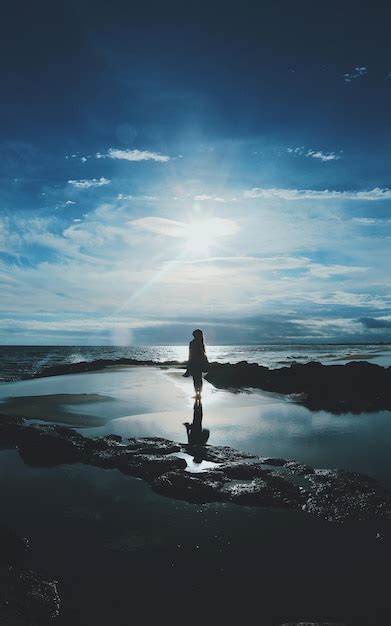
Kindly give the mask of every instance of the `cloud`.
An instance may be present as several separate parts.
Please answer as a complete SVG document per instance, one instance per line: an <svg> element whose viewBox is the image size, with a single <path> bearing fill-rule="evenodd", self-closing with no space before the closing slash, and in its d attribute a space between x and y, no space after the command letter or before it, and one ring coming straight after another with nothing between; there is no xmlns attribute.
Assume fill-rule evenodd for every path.
<svg viewBox="0 0 391 626"><path fill-rule="evenodd" d="M334 152L324 152L320 150L307 149L303 147L287 148L287 152L296 156L301 156L308 157L320 160L323 162L326 162L338 160L341 158L341 155Z"/></svg>
<svg viewBox="0 0 391 626"><path fill-rule="evenodd" d="M213 218L203 221L189 223L158 217L152 216L129 221L128 225L157 234L167 236L188 238L193 236L202 238L204 230L206 238L212 232L214 237L218 237L233 234L238 231L238 225L232 220L224 218Z"/></svg>
<svg viewBox="0 0 391 626"><path fill-rule="evenodd" d="M309 270L312 275L322 278L328 278L332 276L353 274L359 272L366 272L368 268L364 267L358 267L342 265L326 265L314 263L309 265Z"/></svg>
<svg viewBox="0 0 391 626"><path fill-rule="evenodd" d="M81 189L85 189L97 187L101 187L107 185L111 183L111 180L102 177L99 179L90 179L72 180L68 180L68 184L72 185L73 187Z"/></svg>
<svg viewBox="0 0 391 626"><path fill-rule="evenodd" d="M353 81L354 80L361 78L367 75L368 71L367 67L363 66L356 66L353 71L349 73L345 73L343 76L345 82L349 83Z"/></svg>
<svg viewBox="0 0 391 626"><path fill-rule="evenodd" d="M309 150L306 155L307 157L311 157L315 159L319 159L324 162L339 160L341 156L333 152L327 153L320 151Z"/></svg>
<svg viewBox="0 0 391 626"><path fill-rule="evenodd" d="M361 323L365 328L370 329L382 329L387 328L391 329L391 316L388 316L379 318L366 317L358 318L357 322Z"/></svg>
<svg viewBox="0 0 391 626"><path fill-rule="evenodd" d="M353 223L365 226L369 226L387 223L391 223L391 219L372 218L370 217L359 217L355 218L351 218Z"/></svg>
<svg viewBox="0 0 391 626"><path fill-rule="evenodd" d="M300 189L278 188L253 188L242 193L245 198L259 198L270 199L277 198L285 200L299 200L303 199L318 200L338 199L345 200L368 200L370 201L391 199L391 189L385 188L375 188L371 190L363 191L351 191L321 190Z"/></svg>
<svg viewBox="0 0 391 626"><path fill-rule="evenodd" d="M291 257L287 256L275 257L236 256L227 256L225 257L208 257L210 258L188 261L192 264L207 264L240 270L244 269L248 270L252 269L258 271L294 270L308 266L310 259L303 257Z"/></svg>
<svg viewBox="0 0 391 626"><path fill-rule="evenodd" d="M129 221L128 225L156 234L175 237L179 237L184 236L184 223L182 222L160 217L146 217Z"/></svg>
<svg viewBox="0 0 391 626"><path fill-rule="evenodd" d="M225 203L226 201L224 198L220 197L214 197L209 195L203 194L199 194L201 195L195 195L194 198L195 201L208 201L208 200L217 202L221 203Z"/></svg>
<svg viewBox="0 0 391 626"><path fill-rule="evenodd" d="M389 301L387 298L379 296L374 296L367 293L355 293L339 291L328 293L324 293L314 292L309 295L309 299L314 303L326 305L341 305L353 307L371 307L377 309L386 309L389 305Z"/></svg>
<svg viewBox="0 0 391 626"><path fill-rule="evenodd" d="M146 161L150 160L160 162L166 162L170 160L170 157L156 152L152 152L147 150L139 151L141 150L131 150L127 149L125 150L110 148L108 152L108 157L112 159L126 160L134 162L141 161ZM102 158L101 154L97 152L97 158Z"/></svg>
<svg viewBox="0 0 391 626"><path fill-rule="evenodd" d="M116 196L118 200L128 201L133 200L137 200L154 201L159 200L159 196L151 195L143 195L137 196L129 194L124 194L120 193Z"/></svg>

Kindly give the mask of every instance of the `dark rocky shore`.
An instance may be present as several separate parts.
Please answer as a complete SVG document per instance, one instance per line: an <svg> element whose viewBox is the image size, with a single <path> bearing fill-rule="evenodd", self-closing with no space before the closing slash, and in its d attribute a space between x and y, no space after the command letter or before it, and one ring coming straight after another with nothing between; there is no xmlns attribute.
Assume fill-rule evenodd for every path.
<svg viewBox="0 0 391 626"><path fill-rule="evenodd" d="M297 402L313 410L327 410L334 413L391 410L391 367L386 368L363 361L348 363L344 365L323 365L317 362L311 362L304 364L293 364L288 367L273 369L245 361L235 364L211 363L206 379L216 387L232 389L254 388L289 395ZM133 366L186 367L185 363L176 361L156 362L151 360L141 361L123 358L115 360L99 360L60 365L46 368L23 378L36 378L95 371L114 366Z"/></svg>
<svg viewBox="0 0 391 626"><path fill-rule="evenodd" d="M5 526L0 525L0 624L7 626L43 626L50 623L59 614L60 602L55 581L43 579L38 573L30 569L30 547L27 539L18 537L13 531Z"/></svg>
<svg viewBox="0 0 391 626"><path fill-rule="evenodd" d="M35 467L52 467L62 464L81 463L108 469L116 469L126 475L142 478L157 494L191 503L225 502L244 506L269 507L297 511L297 515L310 515L330 522L341 523L387 519L391 514L391 495L376 481L368 476L341 470L326 469L320 470L295 461L281 458L259 457L227 447L215 446L191 446L155 437L123 439L115 435L96 438L87 438L73 430L62 426L29 424L25 419L0 415L0 445L3 449L16 448L25 463ZM59 613L60 602L55 582L44 579L28 565L28 541L17 537L8 529L0 527L0 623L22 626L45 626ZM182 452L213 462L215 466L207 471L195 474L186 471L186 459L176 456Z"/></svg>
<svg viewBox="0 0 391 626"><path fill-rule="evenodd" d="M372 478L356 473L339 470L325 469L319 470L292 460L256 456L227 447L213 446L191 446L159 438L138 438L124 439L116 435L88 439L72 429L55 425L28 425L25 419L0 416L0 446L9 448L16 447L25 463L35 467L49 467L67 463L82 463L109 469L117 469L126 475L142 478L159 494L196 503L225 502L253 506L288 508L318 516L331 522L342 522L350 519L361 520L390 515L391 510L391 496ZM177 456L181 451L217 464L213 469L196 474L186 471L187 461Z"/></svg>
<svg viewBox="0 0 391 626"><path fill-rule="evenodd" d="M334 413L391 410L391 367L386 368L363 361L361 362L351 362L344 365L323 365L317 362L310 362L306 364L295 364L278 369L271 369L255 364L244 362L232 365L213 364L206 377L208 381L218 388L256 388L277 393L296 395L295 400L301 404L313 410L327 410Z"/></svg>

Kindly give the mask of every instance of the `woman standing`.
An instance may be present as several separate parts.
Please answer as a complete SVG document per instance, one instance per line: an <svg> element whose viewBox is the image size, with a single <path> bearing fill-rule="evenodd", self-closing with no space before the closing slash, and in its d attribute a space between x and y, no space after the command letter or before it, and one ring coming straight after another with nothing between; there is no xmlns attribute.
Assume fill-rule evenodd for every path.
<svg viewBox="0 0 391 626"><path fill-rule="evenodd" d="M205 350L203 334L202 330L196 328L192 334L194 338L189 345L189 356L187 368L184 377L192 376L196 393L196 395L200 395L202 390L202 373L208 371L209 365Z"/></svg>

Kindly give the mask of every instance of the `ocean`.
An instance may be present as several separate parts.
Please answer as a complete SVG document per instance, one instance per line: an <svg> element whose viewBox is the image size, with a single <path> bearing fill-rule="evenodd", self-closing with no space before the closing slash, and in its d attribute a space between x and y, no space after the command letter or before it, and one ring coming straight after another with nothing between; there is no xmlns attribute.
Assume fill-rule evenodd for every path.
<svg viewBox="0 0 391 626"><path fill-rule="evenodd" d="M168 361L183 361L187 359L188 349L187 345L168 345L166 346L5 346L0 346L0 381L6 382L34 376L47 367L70 364L86 361L91 362L102 359L113 360L124 358L161 362ZM270 368L282 367L296 362L301 363L316 361L326 364L334 364L347 362L351 360L364 360L383 366L391 366L391 344L274 344L272 345L211 345L206 347L209 360L225 363L236 363L240 361L254 362Z"/></svg>

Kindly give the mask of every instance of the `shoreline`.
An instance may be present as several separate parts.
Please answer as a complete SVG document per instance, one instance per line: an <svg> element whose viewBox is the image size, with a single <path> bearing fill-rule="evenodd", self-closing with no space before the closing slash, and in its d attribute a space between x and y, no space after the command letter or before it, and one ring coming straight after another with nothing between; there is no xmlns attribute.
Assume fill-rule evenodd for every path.
<svg viewBox="0 0 391 626"><path fill-rule="evenodd" d="M277 368L270 368L246 361L242 361L234 364L228 363L211 362L205 379L219 389L242 390L256 389L266 392L272 392L289 396L296 402L312 410L327 410L333 413L391 410L391 366L385 367L360 360L354 360L344 364L324 365L316 361L304 363L293 363L288 366ZM104 359L52 366L30 375L23 375L20 380L33 380L58 376L103 371L109 369L128 367L152 367L162 369L174 368L186 369L186 361L167 361L141 360L121 358L119 359Z"/></svg>

